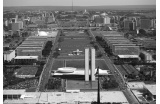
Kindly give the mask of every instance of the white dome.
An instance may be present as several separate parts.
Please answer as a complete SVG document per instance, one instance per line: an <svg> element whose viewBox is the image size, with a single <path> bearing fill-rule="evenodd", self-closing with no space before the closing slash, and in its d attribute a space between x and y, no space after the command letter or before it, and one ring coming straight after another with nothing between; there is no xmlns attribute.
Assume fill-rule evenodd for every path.
<svg viewBox="0 0 160 104"><path fill-rule="evenodd" d="M109 15L108 14L104 12L105 13L100 14L103 16Z"/></svg>
<svg viewBox="0 0 160 104"><path fill-rule="evenodd" d="M37 34L40 36L47 36L49 34L45 33L47 32L41 31Z"/></svg>

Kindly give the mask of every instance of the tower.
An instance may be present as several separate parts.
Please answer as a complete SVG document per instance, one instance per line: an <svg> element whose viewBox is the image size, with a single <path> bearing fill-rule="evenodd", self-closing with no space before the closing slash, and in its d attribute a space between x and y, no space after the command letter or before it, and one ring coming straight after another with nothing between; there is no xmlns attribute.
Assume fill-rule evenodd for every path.
<svg viewBox="0 0 160 104"><path fill-rule="evenodd" d="M86 48L85 51L85 81L89 81L89 48Z"/></svg>
<svg viewBox="0 0 160 104"><path fill-rule="evenodd" d="M95 81L95 49L93 48L91 48L91 81Z"/></svg>
<svg viewBox="0 0 160 104"><path fill-rule="evenodd" d="M73 11L73 0L72 1L72 13Z"/></svg>
<svg viewBox="0 0 160 104"><path fill-rule="evenodd" d="M85 51L85 81L89 81L89 75L91 75L91 81L95 81L95 49L93 48L86 48ZM90 57L91 55L91 68L89 72L89 62L90 58L89 60ZM91 50L91 51L90 52L90 50ZM91 54L90 55L90 53L91 53Z"/></svg>

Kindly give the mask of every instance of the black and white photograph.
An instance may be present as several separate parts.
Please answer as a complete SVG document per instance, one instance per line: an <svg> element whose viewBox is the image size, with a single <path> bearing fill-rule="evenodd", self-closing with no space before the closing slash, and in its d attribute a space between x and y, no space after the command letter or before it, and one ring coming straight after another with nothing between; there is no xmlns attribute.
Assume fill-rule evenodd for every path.
<svg viewBox="0 0 160 104"><path fill-rule="evenodd" d="M1 33L3 36L1 41L3 46L1 58L3 62L1 76L3 81L2 86L3 104L156 104L156 94L158 94L156 87L156 80L158 76L157 71L159 70L156 64L156 40L156 29L157 25L156 16L157 11L156 6L156 0L2 0L2 8L1 18L2 22ZM157 49L158 47L158 40L157 42Z"/></svg>

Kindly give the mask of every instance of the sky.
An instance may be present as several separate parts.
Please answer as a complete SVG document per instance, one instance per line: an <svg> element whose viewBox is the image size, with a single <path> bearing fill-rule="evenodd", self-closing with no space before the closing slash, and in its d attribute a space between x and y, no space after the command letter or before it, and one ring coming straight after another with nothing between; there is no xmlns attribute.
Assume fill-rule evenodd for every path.
<svg viewBox="0 0 160 104"><path fill-rule="evenodd" d="M156 5L156 0L73 0L73 5L76 6L94 6L109 5ZM71 6L72 4L72 0L3 0L3 6Z"/></svg>

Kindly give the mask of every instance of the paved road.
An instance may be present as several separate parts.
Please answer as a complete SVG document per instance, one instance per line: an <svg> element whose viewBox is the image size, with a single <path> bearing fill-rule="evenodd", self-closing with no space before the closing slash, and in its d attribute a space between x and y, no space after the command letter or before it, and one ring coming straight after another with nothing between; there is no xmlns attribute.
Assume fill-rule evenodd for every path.
<svg viewBox="0 0 160 104"><path fill-rule="evenodd" d="M123 76L118 69L113 63L107 55L105 55L105 52L103 48L98 44L97 44L99 48L100 51L104 54L103 57L104 58L107 65L109 69L110 69L114 76L117 82L118 84L119 82L119 88L123 91L126 96L129 96L130 99L128 99L130 103L135 104L139 104L138 100L136 99L127 87L126 81L125 80ZM90 31L91 36L93 37L94 41L96 41L94 34L93 35L92 31Z"/></svg>
<svg viewBox="0 0 160 104"><path fill-rule="evenodd" d="M52 57L52 55L56 47L58 39L59 39L60 34L58 33L54 42L53 46L51 50L51 52L44 67L42 73L40 77L39 83L37 87L37 91L45 92L43 91L45 91L45 87L48 82L48 81L50 77L50 72L51 70L55 59Z"/></svg>
<svg viewBox="0 0 160 104"><path fill-rule="evenodd" d="M125 81L122 75L121 76L121 72L120 74L119 71L113 63L109 58L109 57L105 55L106 52L104 50L99 44L97 44L99 48L100 51L104 54L103 57L104 58L106 63L108 67L114 75L116 79L119 84L119 86L121 89L122 90L126 88ZM91 31L92 38L93 36L94 41L96 41L96 40L93 33Z"/></svg>

